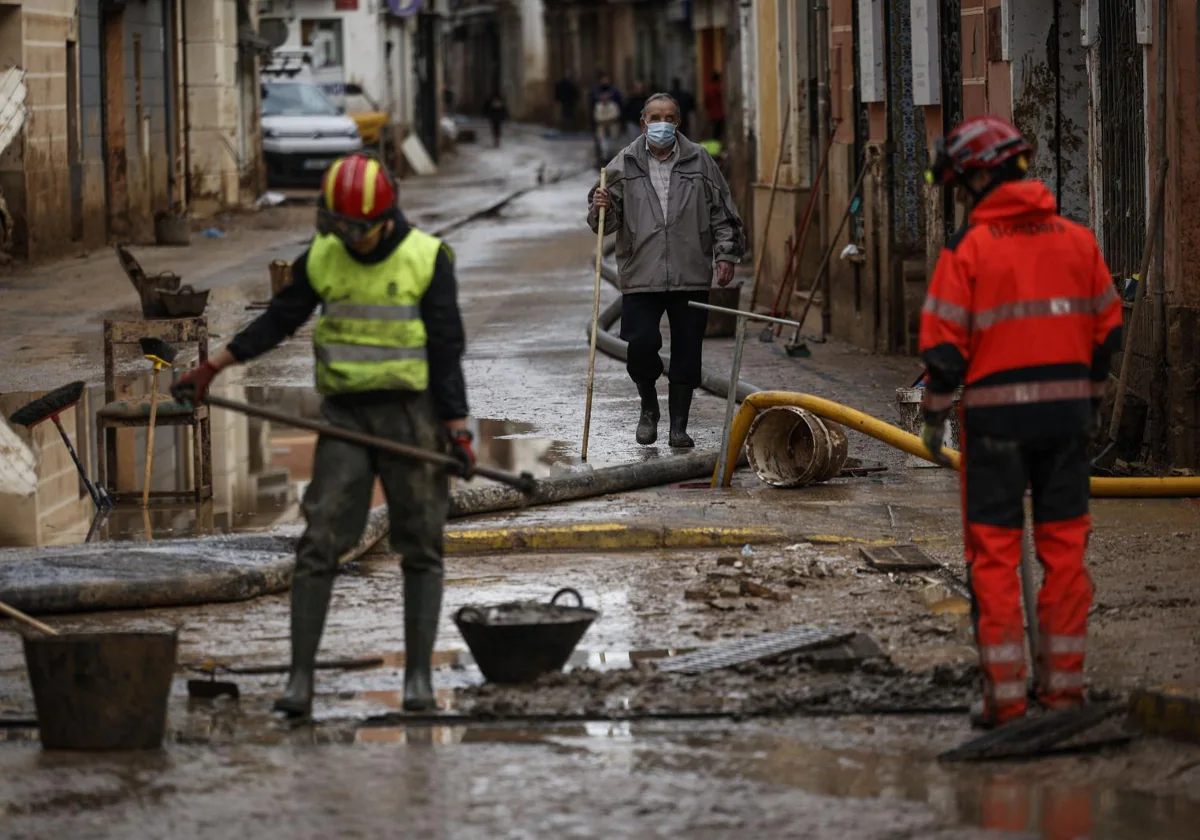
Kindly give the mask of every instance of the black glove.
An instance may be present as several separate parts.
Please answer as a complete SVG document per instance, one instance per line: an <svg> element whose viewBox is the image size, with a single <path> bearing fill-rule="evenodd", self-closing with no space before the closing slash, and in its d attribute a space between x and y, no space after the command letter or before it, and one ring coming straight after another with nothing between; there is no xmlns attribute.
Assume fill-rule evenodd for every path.
<svg viewBox="0 0 1200 840"><path fill-rule="evenodd" d="M209 387L219 371L210 361L206 361L184 375L171 386L170 391L174 399L183 405L192 406L204 403Z"/></svg>
<svg viewBox="0 0 1200 840"><path fill-rule="evenodd" d="M476 457L472 447L473 439L472 433L466 429L458 429L447 432L447 439L450 455L460 462L461 467L460 476L465 479L469 479L474 475L476 464Z"/></svg>
<svg viewBox="0 0 1200 840"><path fill-rule="evenodd" d="M926 412L920 435L921 440L930 454L933 462L943 467L949 467L951 463L949 457L945 455L942 448L944 439L944 427L948 412Z"/></svg>

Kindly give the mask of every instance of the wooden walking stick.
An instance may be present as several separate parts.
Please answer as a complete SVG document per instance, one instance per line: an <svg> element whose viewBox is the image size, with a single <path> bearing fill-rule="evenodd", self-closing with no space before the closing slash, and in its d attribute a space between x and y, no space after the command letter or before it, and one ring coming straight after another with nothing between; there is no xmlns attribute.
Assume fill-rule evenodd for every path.
<svg viewBox="0 0 1200 840"><path fill-rule="evenodd" d="M599 207L598 219L593 306L586 397L585 417L583 433L581 458L583 462L587 461L594 386L594 375L597 343L598 321L600 308L601 272L605 232L606 206ZM606 169L602 168L600 174L599 189L606 189Z"/></svg>

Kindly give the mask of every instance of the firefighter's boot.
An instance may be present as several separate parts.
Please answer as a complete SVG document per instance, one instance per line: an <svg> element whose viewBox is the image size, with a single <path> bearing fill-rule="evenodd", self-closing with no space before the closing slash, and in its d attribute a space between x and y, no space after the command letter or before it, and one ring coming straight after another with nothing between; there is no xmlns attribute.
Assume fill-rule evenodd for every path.
<svg viewBox="0 0 1200 840"><path fill-rule="evenodd" d="M692 387L671 384L669 388L669 446L673 448L691 448L695 445L693 440L686 432L693 393Z"/></svg>
<svg viewBox="0 0 1200 840"><path fill-rule="evenodd" d="M311 713L314 690L315 660L330 600L333 583L333 575L299 575L294 577L291 590L291 635L292 657L289 681L284 694L274 702L274 709L291 717L308 717Z"/></svg>
<svg viewBox="0 0 1200 840"><path fill-rule="evenodd" d="M404 611L406 656L403 706L406 711L418 712L436 710L436 702L432 685L432 657L437 631L442 600L443 578L441 571L404 571Z"/></svg>
<svg viewBox="0 0 1200 840"><path fill-rule="evenodd" d="M657 428L660 417L660 412L655 382L638 382L637 387L641 401L641 413L636 432L636 440L638 444L646 446L656 443L657 438Z"/></svg>

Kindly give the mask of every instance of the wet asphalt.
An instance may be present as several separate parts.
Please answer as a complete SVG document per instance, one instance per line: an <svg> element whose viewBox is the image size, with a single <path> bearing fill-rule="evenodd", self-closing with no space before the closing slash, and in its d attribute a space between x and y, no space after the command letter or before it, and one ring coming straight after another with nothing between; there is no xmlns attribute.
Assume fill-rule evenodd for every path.
<svg viewBox="0 0 1200 840"><path fill-rule="evenodd" d="M817 838L1194 838L1200 810L1195 749L1144 740L1094 759L967 767L938 765L937 753L971 735L960 715L504 725L498 722L426 726L365 725L367 717L396 710L404 660L399 571L387 557L357 563L339 581L321 656L383 656L384 668L321 674L316 727L284 728L264 712L282 676L238 677L244 696L240 706L189 704L181 672L173 688L169 742L161 754L92 756L41 752L28 729L0 729L0 837L82 837L806 837ZM402 202L430 229L510 192L563 177L446 236L455 250L469 346L465 362L473 414L500 423L501 439L527 441L542 467L577 464L583 412L595 238L582 223L590 176L570 174L589 164L585 143L526 134L505 150L469 149L444 178L402 185ZM452 709L454 688L480 682L449 616L461 604L547 596L560 585L574 585L605 613L580 645L592 668L625 663L631 650L702 644L809 620L878 613L880 634L891 653L912 641L906 629L929 612L916 601L902 607L887 579L861 577L855 547L832 545L816 552L840 574L807 590L787 614L722 620L698 637L697 607L679 606L679 589L721 552L452 558L439 643L438 696ZM954 477L928 470L904 471L904 457L857 437L851 455L890 468L886 474L816 489L801 501L762 495L749 475L725 495L661 490L489 518L476 525L597 521L804 522L810 534L926 539L931 553L950 564L957 555ZM285 595L239 604L55 619L62 629L181 626L181 662L283 663L288 657ZM834 344L817 347L812 360L783 359L777 345L750 345L743 377L765 387L799 387L883 417L894 417L893 391L916 375L912 359L873 357ZM596 466L669 456L669 449L635 445L636 397L619 361L598 361L590 461ZM249 317L244 304L269 259L298 251L302 227L230 242L223 269L198 267L201 277L224 277L213 310L226 336ZM237 387L308 388L312 378L308 327L274 354L246 368ZM76 316L64 330L34 305L53 290L23 287L22 300L73 369L94 382L94 346L70 335L95 330L96 316ZM31 713L18 642L0 636L0 719ZM1193 527L1194 510L1181 503L1146 511L1131 503L1111 512L1127 526L1152 532ZM691 428L699 446L716 449L725 403L710 395L697 395ZM969 657L961 617L948 616L922 644L946 661ZM47 369L41 359L4 371L10 385L27 386ZM705 349L709 365L727 370L732 342L716 338ZM1110 683L1138 668L1128 651L1111 657ZM1185 661L1187 635L1166 656ZM604 283L601 306L617 295Z"/></svg>

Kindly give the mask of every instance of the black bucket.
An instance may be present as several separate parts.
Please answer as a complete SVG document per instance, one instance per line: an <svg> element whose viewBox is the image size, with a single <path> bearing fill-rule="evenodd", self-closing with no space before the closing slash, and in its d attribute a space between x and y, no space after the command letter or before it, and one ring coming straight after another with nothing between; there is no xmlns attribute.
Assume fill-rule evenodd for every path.
<svg viewBox="0 0 1200 840"><path fill-rule="evenodd" d="M176 663L177 637L175 632L105 632L97 633L31 636L24 637L25 658L37 710L39 734L43 748L70 750L121 750L158 749L164 740L168 699Z"/></svg>
<svg viewBox="0 0 1200 840"><path fill-rule="evenodd" d="M547 604L535 602L511 602L494 606L463 606L454 616L455 622L485 678L490 682L511 684L532 682L542 675L561 670L591 623L600 615L599 611L583 607L582 598L576 590L567 588L557 592ZM578 603L575 607L560 606L556 602L564 594L573 595Z"/></svg>

